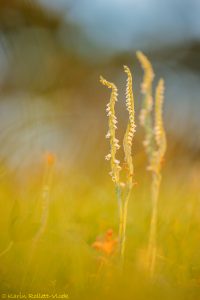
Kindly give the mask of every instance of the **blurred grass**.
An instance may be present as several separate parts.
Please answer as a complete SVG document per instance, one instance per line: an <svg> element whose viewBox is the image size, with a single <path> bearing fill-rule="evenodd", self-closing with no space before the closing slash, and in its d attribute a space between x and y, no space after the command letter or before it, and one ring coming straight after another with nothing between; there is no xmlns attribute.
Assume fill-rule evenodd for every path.
<svg viewBox="0 0 200 300"><path fill-rule="evenodd" d="M200 173L196 164L189 164L183 161L180 169L171 165L164 170L159 207L158 248L159 255L157 261L155 282L151 284L144 269L146 248L147 247L150 217L150 177L141 170L137 176L138 184L135 188L134 195L130 200L127 224L127 244L125 256L125 269L122 277L119 271L116 254L109 257L98 252L91 247L97 236L104 235L109 228L113 229L116 237L118 229L118 213L112 185L108 176L104 171L100 170L98 176L90 176L86 173L75 171L69 176L56 169L52 188L49 214L47 226L36 247L31 258L30 252L33 246L34 226L40 221L41 207L41 199L43 168L38 165L39 170L36 179L33 175L24 187L13 178L8 176L1 181L0 190L0 208L1 212L0 225L1 238L0 243L1 251L5 249L13 237L10 230L12 217L16 219L20 225L13 246L7 253L0 257L0 292L32 292L36 293L41 292L51 293L60 292L67 292L71 299L121 299L133 297L137 299L198 299L200 292L200 258L199 254L200 244L200 201L198 191ZM103 255L106 260L99 272L99 260Z"/></svg>

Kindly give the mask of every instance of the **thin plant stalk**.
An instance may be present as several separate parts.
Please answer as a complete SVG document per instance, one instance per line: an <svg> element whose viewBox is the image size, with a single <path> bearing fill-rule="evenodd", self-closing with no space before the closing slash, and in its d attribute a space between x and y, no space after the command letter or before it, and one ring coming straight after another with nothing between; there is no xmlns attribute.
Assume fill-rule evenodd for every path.
<svg viewBox="0 0 200 300"><path fill-rule="evenodd" d="M150 277L153 278L155 269L155 266L157 254L157 233L158 213L158 199L160 186L161 178L160 174L153 173L152 176L152 187L151 185L152 191L152 210L150 226L149 238L148 253L148 262L149 266L148 266L150 274Z"/></svg>
<svg viewBox="0 0 200 300"><path fill-rule="evenodd" d="M138 60L139 60L144 71L144 75L143 82L141 88L142 94L144 95L143 106L140 116L140 124L144 127L145 133L144 145L148 159L148 169L152 174L151 198L152 206L152 211L151 216L149 237L148 252L147 259L148 257L147 267L151 278L154 276L156 263L157 251L157 234L158 212L158 204L159 192L161 180L161 167L164 155L166 151L166 137L164 128L163 123L163 119L162 112L164 96L164 83L163 79L160 79L156 88L154 121L152 115L153 102L152 91L152 85L154 74L151 63L148 59L143 53L138 51L137 54Z"/></svg>
<svg viewBox="0 0 200 300"><path fill-rule="evenodd" d="M124 259L126 236L127 213L128 211L128 203L133 185L133 172L132 149L132 144L133 138L135 131L135 119L134 100L132 88L132 76L130 70L127 66L124 66L124 71L127 75L126 90L126 107L129 115L128 122L126 130L123 141L124 157L124 162L126 173L126 179L125 183L120 181L120 173L121 169L120 165L120 161L116 159L116 153L119 148L118 139L116 139L115 132L117 128L117 119L115 115L115 104L117 100L118 92L117 87L113 83L109 82L102 77L100 77L100 82L107 87L111 89L111 93L110 100L108 104L106 109L109 120L109 130L105 137L110 139L110 153L106 156L106 160L110 160L111 164L111 170L110 174L115 185L116 193L119 209L119 252L121 265L122 267L124 263Z"/></svg>
<svg viewBox="0 0 200 300"><path fill-rule="evenodd" d="M122 237L125 235L125 231L124 228L126 228L126 220L124 218L124 207L122 197L122 191L120 186L116 186L116 194L118 202L119 212L119 234L118 232L119 248L120 258L123 265L124 250L123 252L125 240L126 239Z"/></svg>
<svg viewBox="0 0 200 300"><path fill-rule="evenodd" d="M130 196L130 192L129 192L124 200L121 199L120 208L120 218L119 235L119 248L121 260L122 267L124 263L124 261L125 246L126 240L126 230L127 220L128 204Z"/></svg>
<svg viewBox="0 0 200 300"><path fill-rule="evenodd" d="M126 66L124 66L124 71L127 75L126 88L126 106L128 113L128 122L126 130L123 141L124 155L124 161L126 168L126 178L124 190L124 196L122 200L121 211L121 221L120 252L122 263L123 266L124 259L126 236L127 215L128 211L128 204L133 186L133 178L134 172L132 156L132 149L133 139L136 127L135 122L135 111L134 98L132 86L132 75L130 69Z"/></svg>
<svg viewBox="0 0 200 300"><path fill-rule="evenodd" d="M162 116L164 96L164 83L163 79L160 79L156 88L155 103L155 112L154 129L155 149L153 153L151 162L152 180L152 213L150 226L149 245L149 269L151 278L153 278L155 271L156 260L157 254L157 235L158 213L158 205L159 193L161 181L161 170L163 158L166 151L166 136L163 123L163 116Z"/></svg>

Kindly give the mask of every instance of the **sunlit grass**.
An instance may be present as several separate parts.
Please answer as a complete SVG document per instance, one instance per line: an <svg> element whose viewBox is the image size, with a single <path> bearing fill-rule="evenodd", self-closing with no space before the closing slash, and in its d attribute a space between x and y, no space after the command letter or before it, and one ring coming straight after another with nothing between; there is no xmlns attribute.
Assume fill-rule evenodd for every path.
<svg viewBox="0 0 200 300"><path fill-rule="evenodd" d="M199 216L200 204L197 196L198 186L194 187L192 181L188 182L188 176L183 177L178 171L174 175L171 168L165 172L165 180L162 185L160 196L158 224L158 249L159 254L157 263L156 284L151 286L143 267L146 246L148 241L150 214L150 204L146 198L146 194L150 191L147 187L150 182L149 177L143 178L142 174L138 174L138 181L144 181L135 188L134 201L129 202L129 214L127 220L127 237L126 254L124 264L125 271L120 285L116 267L117 259L115 253L108 255L95 250L92 246L98 236L103 236L108 229L112 228L115 238L118 230L118 221L116 205L112 199L113 192L112 183L108 186L101 177L101 184L97 183L100 178L92 178L86 185L84 172L69 180L70 189L64 183L65 178L61 178L58 171L55 175L55 182L52 187L52 195L49 208L49 215L47 225L43 235L38 242L32 262L26 269L33 243L32 237L16 241L11 249L1 259L1 291L18 292L22 285L22 276L27 272L28 279L22 291L45 291L49 293L53 291L68 292L71 297L76 294L79 299L82 292L86 299L95 295L100 297L106 294L129 296L130 293L143 299L148 292L158 299L162 296L168 299L173 296L183 295L183 291L187 292L198 293L199 287L200 261L199 254L200 238L199 240L200 224ZM20 189L11 182L3 182L0 189L1 195L0 202L2 215L1 220L1 249L3 250L11 239L9 232L10 215L16 198L18 198L22 214L20 218L25 219L30 208L36 212L36 220L40 215L33 204L36 196L30 192L26 193L26 199L20 199L13 189ZM25 224L27 230L31 230L32 222L27 220ZM104 258L105 262L99 272L99 261ZM34 186L35 193L40 194L40 188ZM33 189L32 182L29 182L29 192ZM78 179L78 183L74 185L71 184Z"/></svg>

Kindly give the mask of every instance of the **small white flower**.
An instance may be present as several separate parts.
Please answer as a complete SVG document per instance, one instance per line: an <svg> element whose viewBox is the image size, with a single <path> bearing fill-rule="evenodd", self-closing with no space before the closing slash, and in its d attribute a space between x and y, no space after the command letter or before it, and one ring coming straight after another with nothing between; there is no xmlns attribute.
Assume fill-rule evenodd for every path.
<svg viewBox="0 0 200 300"><path fill-rule="evenodd" d="M113 171L109 172L109 174L112 178L113 176L113 172L111 172Z"/></svg>
<svg viewBox="0 0 200 300"><path fill-rule="evenodd" d="M130 133L132 133L132 136L135 131L135 126L134 126L130 128Z"/></svg>
<svg viewBox="0 0 200 300"><path fill-rule="evenodd" d="M116 159L115 158L114 162L119 165L120 163L120 161Z"/></svg>
<svg viewBox="0 0 200 300"><path fill-rule="evenodd" d="M111 156L111 154L109 154L105 156L105 160L110 160Z"/></svg>
<svg viewBox="0 0 200 300"><path fill-rule="evenodd" d="M110 135L111 137L109 130L108 132L105 137L106 137L106 139L110 138Z"/></svg>

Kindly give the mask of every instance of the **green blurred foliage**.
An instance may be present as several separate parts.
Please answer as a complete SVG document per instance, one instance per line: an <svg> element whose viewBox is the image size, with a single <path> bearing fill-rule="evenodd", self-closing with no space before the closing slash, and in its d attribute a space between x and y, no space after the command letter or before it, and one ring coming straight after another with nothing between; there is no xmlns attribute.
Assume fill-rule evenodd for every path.
<svg viewBox="0 0 200 300"><path fill-rule="evenodd" d="M174 172L172 167L168 167L164 172L159 203L158 251L155 280L151 282L145 270L145 256L148 240L151 205L150 204L150 177L148 173L144 176L145 170L141 169L137 176L138 185L134 189L129 205L127 231L127 241L125 257L125 266L123 275L120 270L117 252L109 256L94 249L92 245L98 236L102 236L111 227L114 231L114 235L117 236L118 226L118 209L111 180L103 170L96 177L88 176L83 172L67 176L56 170L53 183L51 188L48 221L44 232L35 245L34 237L37 232L41 213L42 199L41 195L42 183L30 180L25 188L8 178L1 182L0 195L1 220L0 225L1 234L0 247L2 252L12 240L14 245L5 254L0 257L1 265L0 270L1 292L16 293L20 291L26 293L68 293L71 299L148 299L197 299L200 291L200 258L199 253L200 241L199 237L200 227L200 220L199 216L200 206L198 191L198 181L200 175L196 166L191 164L188 168L183 165L181 170ZM23 193L23 199L19 198Z"/></svg>

